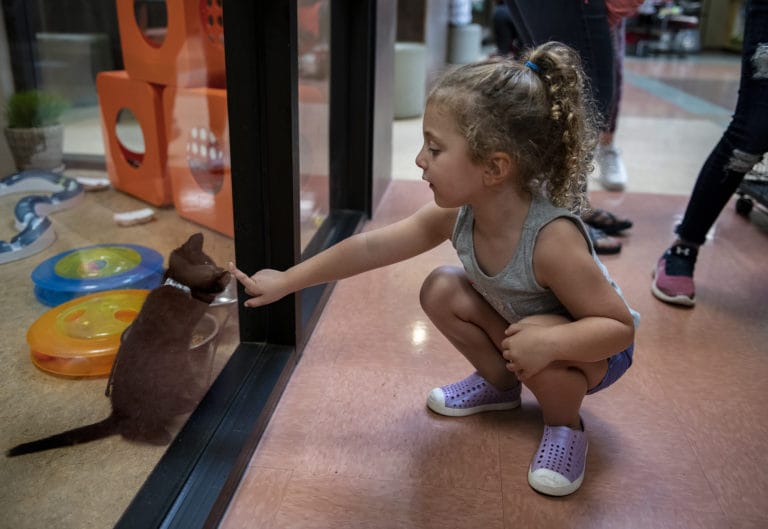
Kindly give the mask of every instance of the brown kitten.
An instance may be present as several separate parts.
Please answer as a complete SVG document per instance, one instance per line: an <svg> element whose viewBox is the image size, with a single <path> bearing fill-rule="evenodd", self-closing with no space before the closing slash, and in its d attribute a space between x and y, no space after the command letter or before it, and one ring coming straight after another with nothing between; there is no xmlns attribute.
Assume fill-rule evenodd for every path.
<svg viewBox="0 0 768 529"><path fill-rule="evenodd" d="M111 398L112 414L102 421L14 447L6 453L9 457L87 442L118 434L127 439L157 444L167 444L172 437L169 427L176 416L193 410L207 389L207 385L201 381L199 363L190 353L193 331L215 297L224 290L229 280L229 273L219 267L202 251L203 236L198 232L170 254L168 268L163 279L163 284L150 292L137 316L126 333L118 351L107 386L106 395Z"/></svg>

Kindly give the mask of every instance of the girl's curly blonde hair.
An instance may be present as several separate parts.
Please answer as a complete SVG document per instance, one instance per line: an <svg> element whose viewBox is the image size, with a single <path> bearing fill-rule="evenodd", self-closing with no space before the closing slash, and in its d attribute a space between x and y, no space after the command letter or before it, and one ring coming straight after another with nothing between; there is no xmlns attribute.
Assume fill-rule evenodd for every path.
<svg viewBox="0 0 768 529"><path fill-rule="evenodd" d="M474 162L483 163L493 152L507 152L515 161L519 172L520 184L526 191L543 193L557 206L579 211L586 205L586 180L593 167L592 158L597 139L594 105L588 94L588 86L577 51L561 43L549 42L528 51L521 61L497 59L463 65L444 74L428 94L427 104L449 112L454 117L459 131L468 143L470 155Z"/></svg>

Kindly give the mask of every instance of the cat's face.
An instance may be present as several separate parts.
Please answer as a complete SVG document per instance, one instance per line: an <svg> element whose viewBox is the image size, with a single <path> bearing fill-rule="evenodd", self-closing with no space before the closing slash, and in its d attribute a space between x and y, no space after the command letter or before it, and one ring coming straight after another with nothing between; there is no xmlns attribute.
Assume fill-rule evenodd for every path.
<svg viewBox="0 0 768 529"><path fill-rule="evenodd" d="M185 243L171 252L169 259L169 265L166 275L178 282L189 287L193 297L209 303L220 293L225 289L230 279L227 271L217 266L215 262L203 251L203 236L200 232L191 236Z"/></svg>

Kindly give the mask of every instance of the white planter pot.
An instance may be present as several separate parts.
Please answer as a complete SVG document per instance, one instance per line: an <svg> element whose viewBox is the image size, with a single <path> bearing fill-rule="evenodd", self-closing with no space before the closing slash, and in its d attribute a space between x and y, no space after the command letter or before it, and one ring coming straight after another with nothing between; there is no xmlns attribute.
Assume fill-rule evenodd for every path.
<svg viewBox="0 0 768 529"><path fill-rule="evenodd" d="M64 128L62 124L38 128L5 128L5 135L16 165L19 170L34 169L61 170L63 166L63 138Z"/></svg>

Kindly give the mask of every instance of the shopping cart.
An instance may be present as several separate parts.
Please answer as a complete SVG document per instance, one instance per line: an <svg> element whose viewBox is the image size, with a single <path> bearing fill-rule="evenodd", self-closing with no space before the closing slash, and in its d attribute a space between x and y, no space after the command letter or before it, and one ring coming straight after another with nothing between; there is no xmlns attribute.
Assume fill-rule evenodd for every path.
<svg viewBox="0 0 768 529"><path fill-rule="evenodd" d="M627 19L626 27L627 54L644 57L654 54L668 53L683 56L700 51L700 22L701 2L686 1L646 0L640 7L636 15Z"/></svg>
<svg viewBox="0 0 768 529"><path fill-rule="evenodd" d="M748 218L756 203L768 212L768 153L766 153L761 161L756 164L749 173L746 174L742 182L736 192L738 196L736 203L736 212Z"/></svg>

